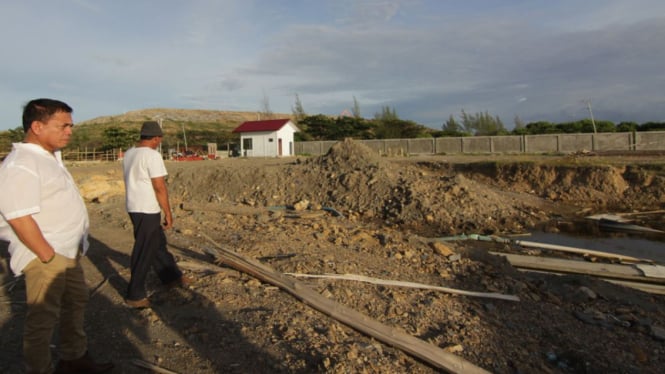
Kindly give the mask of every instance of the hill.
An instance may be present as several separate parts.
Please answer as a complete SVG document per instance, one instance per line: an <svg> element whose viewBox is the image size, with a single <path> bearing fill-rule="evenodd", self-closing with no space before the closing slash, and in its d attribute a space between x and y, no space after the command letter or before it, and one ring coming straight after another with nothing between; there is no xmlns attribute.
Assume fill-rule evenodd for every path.
<svg viewBox="0 0 665 374"><path fill-rule="evenodd" d="M99 117L78 123L79 126L99 125L103 125L111 123L134 123L139 124L148 120L157 120L161 119L163 124L176 123L215 123L221 125L229 125L236 126L245 121L261 119L262 113L256 112L227 111L188 109L152 108L139 110L131 111L118 115ZM278 118L291 117L291 114L280 114L276 113L271 116Z"/></svg>
<svg viewBox="0 0 665 374"><path fill-rule="evenodd" d="M117 128L130 139L129 144L133 142L143 122L152 120L161 122L164 133L164 139L163 144L168 147L173 147L185 144L201 146L211 142L221 145L237 142L237 136L231 132L243 122L265 118L265 114L258 112L247 112L187 109L150 108L132 111L120 115L104 116L81 122L77 124L73 139L70 143L70 148L99 148L104 143L104 132L110 128ZM273 113L271 118L291 118L290 114Z"/></svg>
<svg viewBox="0 0 665 374"><path fill-rule="evenodd" d="M140 128L141 123L151 120L160 121L165 132L165 136L181 134L184 126L185 131L215 131L230 132L245 121L257 120L265 117L263 113L257 112L224 111L210 110L186 109L153 108L131 111L118 115L104 116L77 123L78 128L91 132L102 131L109 127L115 126L125 129ZM271 118L291 118L292 114L285 114L273 113Z"/></svg>

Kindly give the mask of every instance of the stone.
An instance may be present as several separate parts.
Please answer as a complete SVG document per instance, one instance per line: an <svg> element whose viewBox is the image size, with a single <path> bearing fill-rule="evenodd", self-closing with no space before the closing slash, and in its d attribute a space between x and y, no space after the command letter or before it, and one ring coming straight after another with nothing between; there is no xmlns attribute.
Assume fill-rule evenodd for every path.
<svg viewBox="0 0 665 374"><path fill-rule="evenodd" d="M451 255L455 254L455 252L447 246L445 244L438 242L432 242L431 241L430 246L434 251L436 253L442 256L447 257L451 256Z"/></svg>

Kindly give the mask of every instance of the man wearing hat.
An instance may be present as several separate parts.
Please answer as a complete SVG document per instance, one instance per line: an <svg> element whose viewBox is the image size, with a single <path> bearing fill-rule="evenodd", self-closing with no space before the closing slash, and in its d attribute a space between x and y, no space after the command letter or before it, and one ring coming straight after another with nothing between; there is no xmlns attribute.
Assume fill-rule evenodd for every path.
<svg viewBox="0 0 665 374"><path fill-rule="evenodd" d="M191 279L183 275L177 265L173 256L167 250L164 230L170 229L173 223L165 177L167 173L161 154L155 150L162 141L163 132L159 124L153 121L149 121L142 124L139 143L127 151L122 161L126 195L126 207L133 225L135 241L131 257L131 276L125 300L127 305L134 308L149 308L150 304L145 288L146 278L150 268L154 269L161 282L168 286L184 286L191 283ZM163 227L160 219L162 211L164 215Z"/></svg>

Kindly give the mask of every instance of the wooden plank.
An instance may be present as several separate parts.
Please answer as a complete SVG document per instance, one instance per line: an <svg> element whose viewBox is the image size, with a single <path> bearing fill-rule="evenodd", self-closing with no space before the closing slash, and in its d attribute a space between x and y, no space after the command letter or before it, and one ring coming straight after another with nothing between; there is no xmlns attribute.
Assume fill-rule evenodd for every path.
<svg viewBox="0 0 665 374"><path fill-rule="evenodd" d="M520 240L515 240L511 242L524 247L538 248L579 254L599 257L604 258L616 259L627 262L653 262L649 259L645 259L622 255L601 251L558 245Z"/></svg>
<svg viewBox="0 0 665 374"><path fill-rule="evenodd" d="M655 294L661 295L665 295L665 285L661 285L638 282L620 280L598 277L598 278L611 283L620 285L624 286L645 292ZM531 272L548 274L563 275L563 274L557 272L534 270L532 269L518 268L518 271L523 272Z"/></svg>
<svg viewBox="0 0 665 374"><path fill-rule="evenodd" d="M645 276L659 278L665 278L665 266L660 265L640 264L636 264L636 267L641 271L642 271Z"/></svg>
<svg viewBox="0 0 665 374"><path fill-rule="evenodd" d="M233 205L225 204L219 204L211 203L207 204L187 203L182 203L180 206L181 209L188 211L208 211L222 213L226 214L241 215L249 216L263 213L267 212L267 208L257 208L246 206Z"/></svg>
<svg viewBox="0 0 665 374"><path fill-rule="evenodd" d="M376 278L355 274L313 274L291 273L284 273L287 275L298 277L302 277L326 279L333 279L348 280L364 282L380 285L402 287L424 289L440 291L455 294L467 296L489 298L512 301L520 301L519 297L513 295L501 294L501 293L469 291L445 287L435 286L412 282L389 280Z"/></svg>
<svg viewBox="0 0 665 374"><path fill-rule="evenodd" d="M585 218L592 220L600 221L601 220L612 221L620 223L632 223L633 221L629 219L619 215L607 214L597 214L595 215L588 216Z"/></svg>
<svg viewBox="0 0 665 374"><path fill-rule="evenodd" d="M648 277L644 276L642 272L633 265L595 263L580 261L541 257L510 254L494 252L489 253L506 257L513 266L520 268L549 271L562 273L575 274L581 274L606 278L665 285L665 279Z"/></svg>
<svg viewBox="0 0 665 374"><path fill-rule="evenodd" d="M385 325L355 310L338 303L323 296L308 287L303 283L288 277L259 262L244 257L222 247L205 234L201 232L201 235L216 246L217 250L210 249L209 253L227 265L278 287L317 310L361 332L399 349L430 364L453 373L489 373L489 372L460 357L454 355L402 331Z"/></svg>
<svg viewBox="0 0 665 374"><path fill-rule="evenodd" d="M624 262L637 262L652 263L654 260L639 258L606 252L560 245L505 238L492 235L485 235L472 234L468 235L461 235L453 237L443 238L437 238L431 239L431 241L440 242L445 242L453 240L465 240L469 239L483 241L493 242L518 245L524 247L528 247L579 254L612 259L617 259Z"/></svg>
<svg viewBox="0 0 665 374"><path fill-rule="evenodd" d="M654 294L665 295L665 286L653 284L637 282L626 281L609 279L603 279L611 283L617 284L636 289L645 292Z"/></svg>

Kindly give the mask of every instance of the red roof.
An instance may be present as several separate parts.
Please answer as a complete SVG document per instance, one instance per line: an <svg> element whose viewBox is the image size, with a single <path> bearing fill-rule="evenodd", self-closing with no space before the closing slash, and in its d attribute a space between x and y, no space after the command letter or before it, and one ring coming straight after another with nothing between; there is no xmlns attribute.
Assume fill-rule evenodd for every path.
<svg viewBox="0 0 665 374"><path fill-rule="evenodd" d="M246 132L257 132L272 131L276 131L280 129L290 121L289 119L277 119L275 120L249 121L243 123L232 131L235 133Z"/></svg>

